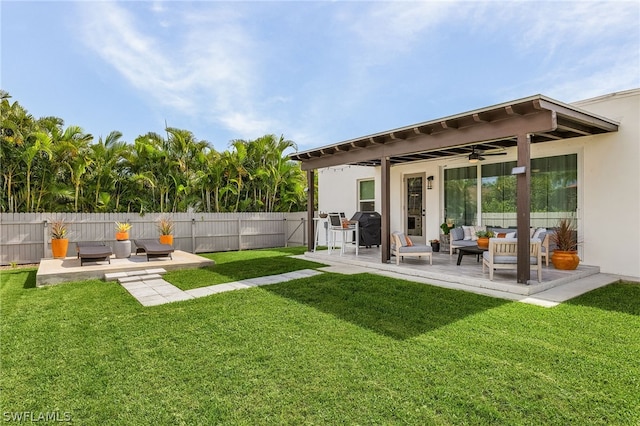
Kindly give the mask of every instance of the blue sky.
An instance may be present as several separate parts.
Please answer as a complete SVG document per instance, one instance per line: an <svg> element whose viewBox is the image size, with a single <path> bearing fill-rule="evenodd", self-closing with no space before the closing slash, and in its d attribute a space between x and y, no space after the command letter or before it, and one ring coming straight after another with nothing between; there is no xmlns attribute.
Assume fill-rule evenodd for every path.
<svg viewBox="0 0 640 426"><path fill-rule="evenodd" d="M53 115L65 119L65 125L78 125L97 139L119 129L128 143L148 131L163 133L165 125L191 130L199 140L208 140L218 151L227 149L232 139L253 139L270 132L295 141L302 150L541 93L566 103L640 86L640 2L543 2L469 2L437 1L423 2L287 1L283 2L153 1L101 2L5 1L1 1L1 87L36 117Z"/></svg>

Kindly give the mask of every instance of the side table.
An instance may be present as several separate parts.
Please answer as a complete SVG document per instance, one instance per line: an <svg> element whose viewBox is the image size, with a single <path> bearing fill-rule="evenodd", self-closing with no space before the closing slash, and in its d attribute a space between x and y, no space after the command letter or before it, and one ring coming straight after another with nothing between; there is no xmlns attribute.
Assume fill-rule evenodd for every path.
<svg viewBox="0 0 640 426"><path fill-rule="evenodd" d="M115 256L117 259L128 258L131 256L131 242L130 240L126 240L120 241L116 240L115 243L114 252Z"/></svg>
<svg viewBox="0 0 640 426"><path fill-rule="evenodd" d="M441 246L442 251L449 251L450 235L448 234L440 234L440 238Z"/></svg>
<svg viewBox="0 0 640 426"><path fill-rule="evenodd" d="M314 249L312 250L315 252L319 243L320 230L320 226L324 227L325 237L325 241L327 245L329 244L328 229L328 218L324 217L325 218L319 218L314 217L313 219L315 223Z"/></svg>

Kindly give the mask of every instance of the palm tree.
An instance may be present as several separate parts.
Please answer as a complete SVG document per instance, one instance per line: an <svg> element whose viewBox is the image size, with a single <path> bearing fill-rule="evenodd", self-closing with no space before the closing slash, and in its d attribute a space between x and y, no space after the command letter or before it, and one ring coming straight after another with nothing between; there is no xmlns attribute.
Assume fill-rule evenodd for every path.
<svg viewBox="0 0 640 426"><path fill-rule="evenodd" d="M41 131L30 134L21 155L22 162L26 165L26 209L27 212L31 212L34 201L32 198L32 184L31 186L32 168L35 160L38 155L43 154L50 160L52 153L51 140L49 135Z"/></svg>
<svg viewBox="0 0 640 426"><path fill-rule="evenodd" d="M21 170L22 152L26 137L37 130L35 121L31 115L16 101L11 104L9 100L11 97L7 92L0 90L0 124L1 128L0 137L0 162L2 165L2 182L3 194L1 202L3 207L12 212L17 211L21 200L16 198L13 189L18 186L24 186L24 182L19 182L22 175Z"/></svg>
<svg viewBox="0 0 640 426"><path fill-rule="evenodd" d="M89 145L93 138L92 134L87 134L78 126L70 126L65 130L61 132L61 128L55 127L53 134L53 138L58 161L68 172L68 178L74 189L74 211L79 212L79 203L81 188L84 176L93 162Z"/></svg>
<svg viewBox="0 0 640 426"><path fill-rule="evenodd" d="M236 202L233 211L237 213L241 197L241 193L243 186L243 179L248 173L245 167L245 163L247 158L247 151L246 142L241 140L235 140L230 145L234 148L227 157L227 164L228 168L227 170L229 174L228 182L235 185Z"/></svg>
<svg viewBox="0 0 640 426"><path fill-rule="evenodd" d="M111 193L115 188L116 181L121 177L124 178L123 174L119 167L126 161L126 155L128 147L126 143L120 140L122 137L122 133L118 131L112 131L104 140L100 137L98 143L90 146L93 163L93 181L91 187L94 194L94 204L93 209L97 211L107 211L111 206Z"/></svg>

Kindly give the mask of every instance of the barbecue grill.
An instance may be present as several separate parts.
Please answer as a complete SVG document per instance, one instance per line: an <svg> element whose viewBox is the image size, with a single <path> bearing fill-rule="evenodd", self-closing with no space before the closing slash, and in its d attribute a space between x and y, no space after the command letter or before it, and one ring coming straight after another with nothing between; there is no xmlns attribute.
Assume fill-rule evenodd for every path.
<svg viewBox="0 0 640 426"><path fill-rule="evenodd" d="M364 246L368 248L374 245L379 247L381 243L381 215L374 211L363 211L359 212L356 212L351 219L351 221L358 221L359 231L359 245ZM354 243L355 241L355 235L354 237Z"/></svg>

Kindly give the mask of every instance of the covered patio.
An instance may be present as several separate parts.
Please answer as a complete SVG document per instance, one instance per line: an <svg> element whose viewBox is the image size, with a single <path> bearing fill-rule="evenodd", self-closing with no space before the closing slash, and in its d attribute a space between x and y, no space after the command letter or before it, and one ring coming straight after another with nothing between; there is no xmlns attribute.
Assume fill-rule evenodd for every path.
<svg viewBox="0 0 640 426"><path fill-rule="evenodd" d="M570 271L557 270L551 265L543 266L542 283L533 280L530 284L515 283L516 270L496 271L492 282L487 272L482 274L482 263L477 261L475 256L465 256L460 265L456 265L457 256L450 256L448 252L433 253L433 265L427 259L407 258L397 266L395 262L383 263L379 262L381 247L361 248L357 257L353 247L347 247L343 256L337 250L330 253L326 250L311 251L304 254L306 258L338 267L340 272L351 271L348 273L368 272L448 288L462 290L512 300L526 301L540 299L533 303L545 306L554 306L559 303L605 285L618 281L621 278L607 274L601 274L599 267L581 264L576 270Z"/></svg>
<svg viewBox="0 0 640 426"><path fill-rule="evenodd" d="M310 183L314 181L315 170L343 165L353 165L375 167L380 169L381 187L382 238L380 250L370 256L372 261L377 254L377 262L367 262L371 268L373 264L386 265L390 259L390 230L391 215L398 213L390 207L391 169L395 165L453 157L469 156L470 162L477 153L514 148L517 153L517 165L512 172L516 177L517 203L517 235L528 236L531 225L531 201L529 192L531 184L531 144L546 142L559 143L567 139L618 131L618 123L541 95L530 97L362 137L298 153L292 154L291 158L301 162ZM522 294L528 294L539 284L530 284L531 275L528 254L530 238L518 238L518 261L516 274L499 274L497 279L529 288ZM314 235L314 186L309 184L307 216L308 235ZM432 272L447 275L457 275L459 270L448 258L437 265L435 256ZM543 275L543 281L540 286L555 280L548 269ZM309 252L314 247L309 240Z"/></svg>

